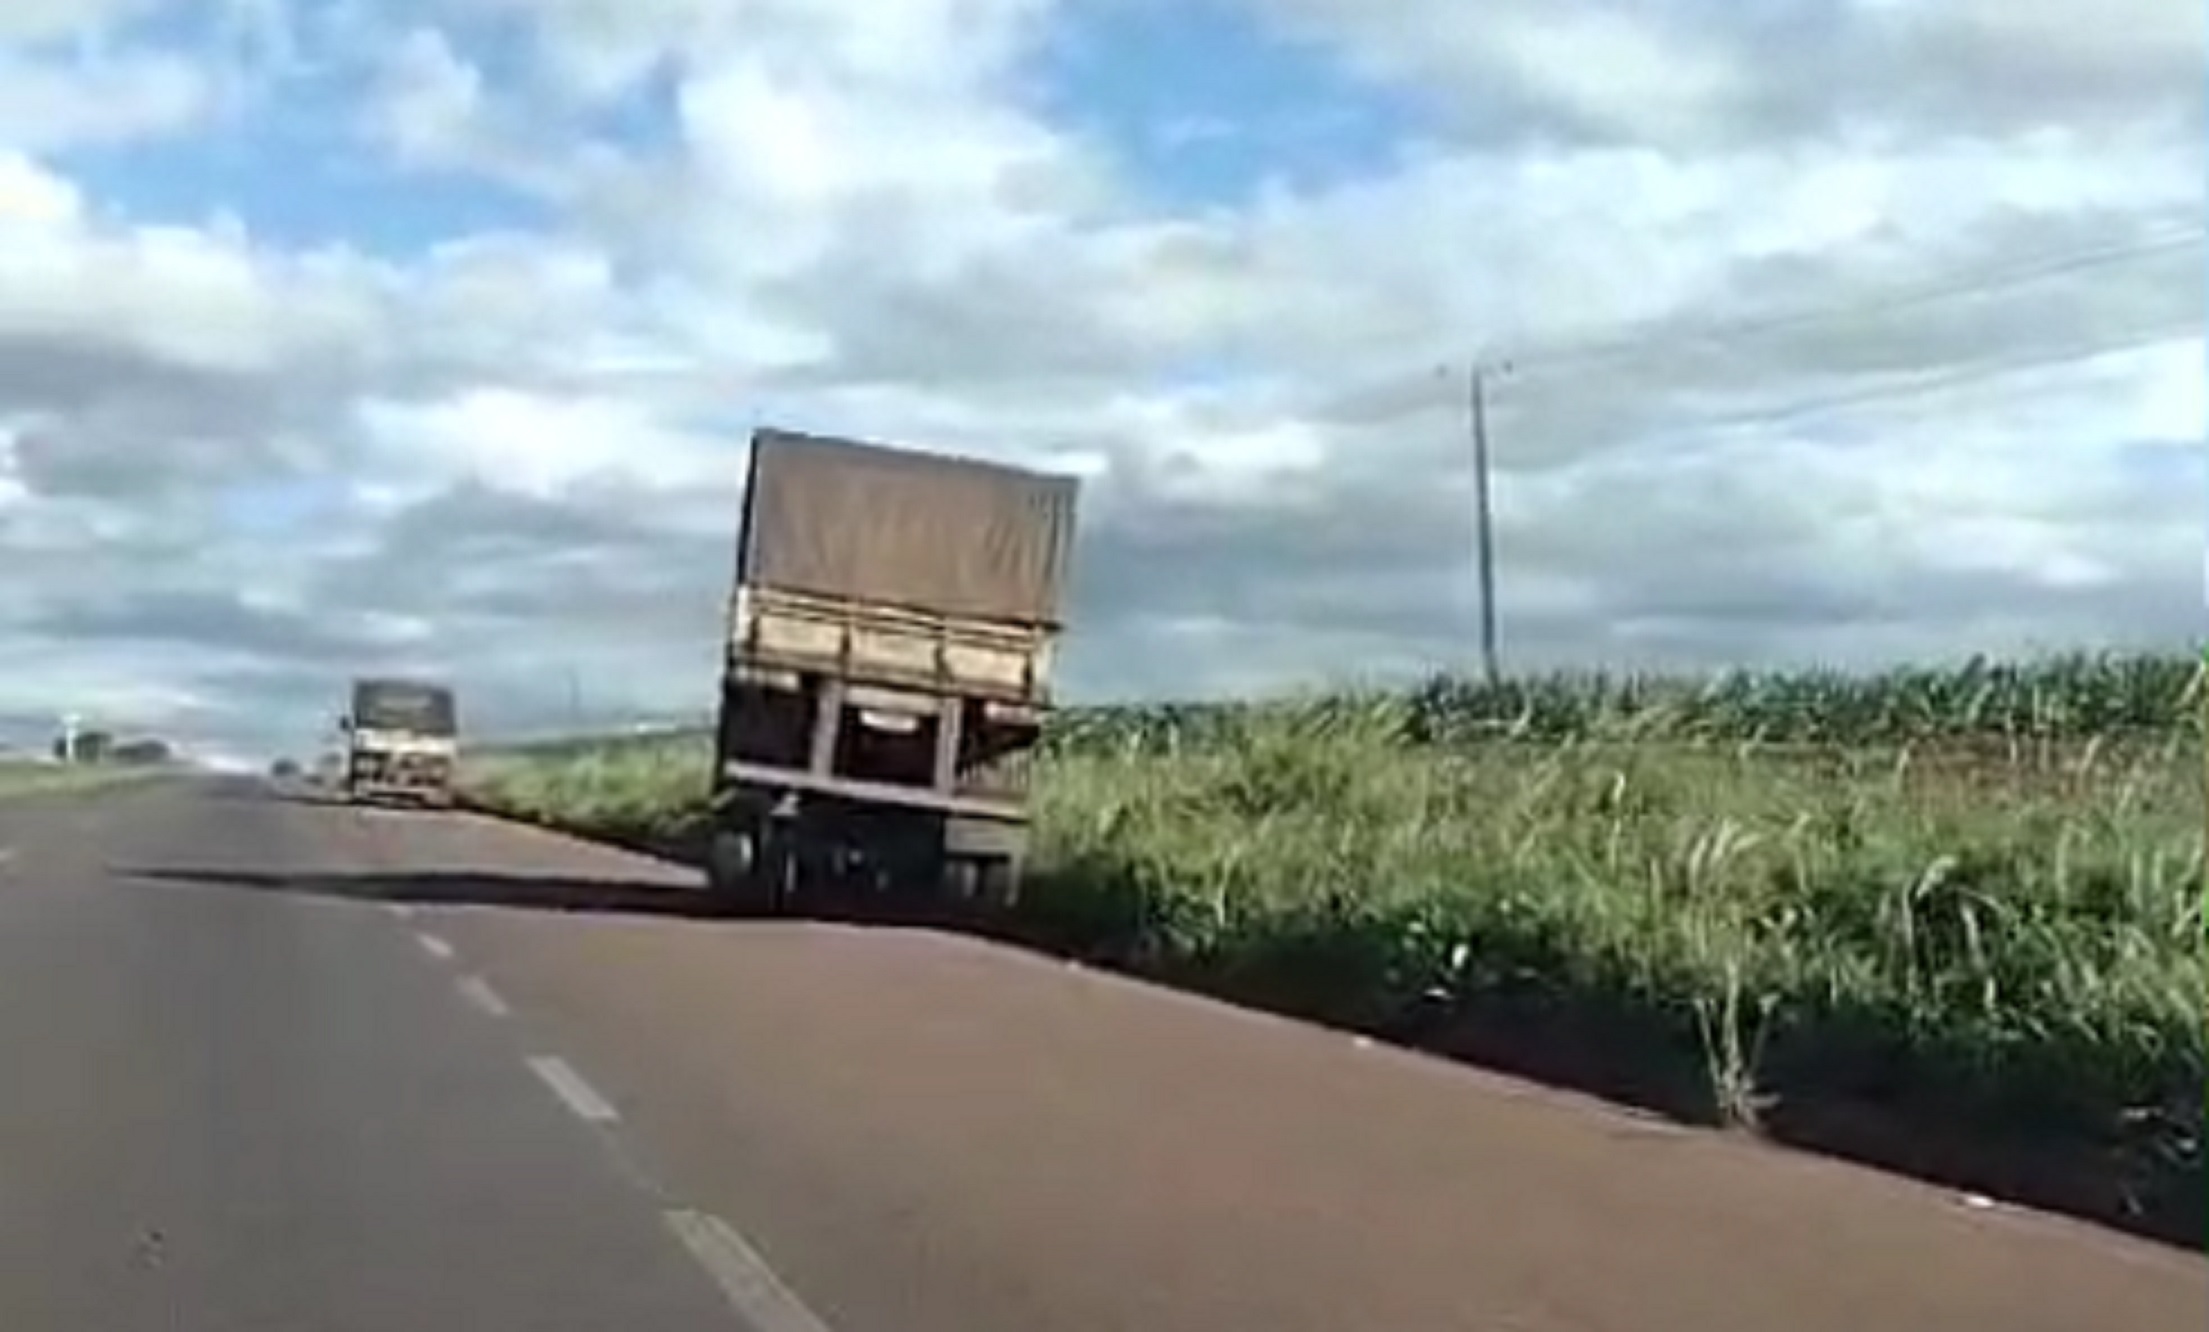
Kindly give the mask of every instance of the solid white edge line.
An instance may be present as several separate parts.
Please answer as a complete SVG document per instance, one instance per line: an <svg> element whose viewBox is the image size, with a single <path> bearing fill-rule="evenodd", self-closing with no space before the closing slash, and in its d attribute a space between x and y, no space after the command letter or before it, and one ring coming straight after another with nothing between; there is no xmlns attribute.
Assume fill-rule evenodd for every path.
<svg viewBox="0 0 2209 1332"><path fill-rule="evenodd" d="M716 1283L734 1310L759 1332L831 1332L830 1328L781 1281L765 1260L734 1228L712 1214L694 1211L670 1211L664 1217L670 1230Z"/></svg>
<svg viewBox="0 0 2209 1332"><path fill-rule="evenodd" d="M527 1061L530 1067L552 1090L568 1109L578 1117L588 1122L603 1123L615 1121L620 1117L615 1108L562 1059L552 1056L532 1056Z"/></svg>
<svg viewBox="0 0 2209 1332"><path fill-rule="evenodd" d="M464 998L476 1007L490 1016L502 1018L508 1016L511 1010L504 1000L482 977L471 976L459 981L459 987Z"/></svg>
<svg viewBox="0 0 2209 1332"><path fill-rule="evenodd" d="M423 950L439 960L451 960L455 954L453 946L446 940L436 935L419 931L416 936L417 942Z"/></svg>

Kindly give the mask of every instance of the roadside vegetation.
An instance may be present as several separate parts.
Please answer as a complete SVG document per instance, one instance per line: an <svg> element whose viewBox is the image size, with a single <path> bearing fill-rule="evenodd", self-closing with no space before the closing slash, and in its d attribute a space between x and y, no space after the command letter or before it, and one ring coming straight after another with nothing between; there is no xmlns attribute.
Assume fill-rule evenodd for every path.
<svg viewBox="0 0 2209 1332"><path fill-rule="evenodd" d="M1709 685L1595 678L1433 686L1404 695L1351 695L1245 706L1067 713L1038 772L1038 883L1003 927L1032 943L1224 996L1605 1090L1681 1113L1856 1152L1907 1168L2200 1241L2205 1193L2200 1140L2209 1067L2209 957L2204 948L2203 669L2187 658L2081 658L1871 676L1741 676ZM518 816L630 842L678 845L701 821L708 749L690 737L488 759L474 779L478 800Z"/></svg>
<svg viewBox="0 0 2209 1332"><path fill-rule="evenodd" d="M0 798L52 791L82 790L151 775L150 768L115 765L66 765L33 761L0 759Z"/></svg>

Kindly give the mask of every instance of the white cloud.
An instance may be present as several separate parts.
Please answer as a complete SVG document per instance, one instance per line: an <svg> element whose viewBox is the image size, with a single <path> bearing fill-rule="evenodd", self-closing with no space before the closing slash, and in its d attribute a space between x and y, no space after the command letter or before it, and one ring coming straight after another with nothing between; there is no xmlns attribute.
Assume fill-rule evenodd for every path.
<svg viewBox="0 0 2209 1332"><path fill-rule="evenodd" d="M29 488L20 475L20 468L15 451L17 441L12 431L0 431L0 515L12 508L23 505L29 498Z"/></svg>
<svg viewBox="0 0 2209 1332"><path fill-rule="evenodd" d="M166 54L134 53L78 60L12 55L0 45L0 146L37 150L80 147L174 133L204 122L215 108L215 88L201 65Z"/></svg>
<svg viewBox="0 0 2209 1332"><path fill-rule="evenodd" d="M0 154L0 338L39 339L60 345L97 346L138 356L169 371L186 374L270 373L297 359L325 356L365 335L369 304L376 295L365 266L339 254L272 255L258 250L242 225L231 219L205 227L120 225L94 216L74 186L21 155Z"/></svg>
<svg viewBox="0 0 2209 1332"><path fill-rule="evenodd" d="M668 62L697 68L748 55L787 71L832 69L852 78L945 89L989 79L1017 53L1031 24L1050 9L1042 0L879 0L860 13L838 0L465 0L451 0L458 11L525 16L531 21L551 83L569 97L593 100L616 96Z"/></svg>
<svg viewBox="0 0 2209 1332"><path fill-rule="evenodd" d="M56 725L65 714L74 712L91 719L118 718L157 728L182 723L210 709L211 699L189 686L149 677L142 667L123 660L105 660L75 651L40 650L24 644L21 664L0 680L0 716L27 717L39 728Z"/></svg>
<svg viewBox="0 0 2209 1332"><path fill-rule="evenodd" d="M482 119L485 113L482 72L456 54L444 35L433 29L415 29L387 53L367 110L368 130L400 160L412 165L464 166L482 150Z"/></svg>
<svg viewBox="0 0 2209 1332"><path fill-rule="evenodd" d="M2171 641L2190 632L2203 474L2199 315L2199 144L2169 114L2191 94L2146 93L2179 29L2063 46L2025 5L1900 11L1861 4L1787 46L1730 8L1519 5L1391 9L1388 25L1336 0L1250 0L1454 108L1443 131L1336 187L1174 210L1115 174L1115 155L1038 110L1027 62L1053 16L1042 0L707 1L449 0L408 30L348 29L359 50L298 53L369 77L358 121L417 190L468 175L527 190L553 221L457 236L403 259L270 240L247 196L192 222L150 222L26 152L0 153L0 543L0 633L23 646L0 676L0 717L76 701L244 745L318 726L345 671L395 663L453 673L486 727L539 725L567 714L570 670L604 714L695 710L707 700L747 425L761 419L1045 463L1087 475L1073 672L1085 691L1205 690L1417 670L1468 659L1470 506L1461 367L1473 354L1515 355L1493 398L1507 655L1524 664L1847 660L2033 643ZM663 78L673 143L615 140L604 121ZM1823 87L1818 73L1892 54L1892 82ZM484 17L527 24L520 57L469 44ZM2062 76L2037 109L2003 92L1998 70ZM1970 103L1943 134L1922 133L1929 107ZM1933 69L1925 52L1969 50L1979 65Z"/></svg>
<svg viewBox="0 0 2209 1332"><path fill-rule="evenodd" d="M168 0L13 0L0 10L0 42L46 42L96 33L118 23L143 16L160 8Z"/></svg>
<svg viewBox="0 0 2209 1332"><path fill-rule="evenodd" d="M741 452L724 437L684 432L657 418L647 405L615 397L558 397L505 388L471 388L431 402L366 401L362 406L363 427L380 460L409 477L427 496L453 484L469 483L551 501L598 487L636 486L672 494L703 494L732 510L741 471Z"/></svg>
<svg viewBox="0 0 2209 1332"><path fill-rule="evenodd" d="M2029 53L2032 62L2128 80L2137 78L2144 69L2169 74L2204 46L2205 14L2201 7L2162 0L2114 0L2096 7L2091 21L2082 21L2082 11L2070 0L1946 0L1940 5L1906 4L1891 0L1865 0L1860 5L1874 24L1902 38Z"/></svg>
<svg viewBox="0 0 2209 1332"><path fill-rule="evenodd" d="M1550 132L1696 149L1717 142L1779 138L1815 141L1840 128L1881 124L1919 134L1999 133L2037 125L2116 124L2146 115L2174 128L2198 126L2204 101L2199 68L2205 21L2200 7L2163 0L2132 0L2097 11L2090 22L2071 0L1852 0L1816 6L1744 6L1718 0L1499 0L1473 7L1450 0L1411 0L1384 7L1348 0L1242 0L1251 12L1288 30L1343 44L1364 68L1451 108L1462 134L1516 138L1531 124Z"/></svg>
<svg viewBox="0 0 2209 1332"><path fill-rule="evenodd" d="M1619 11L1543 7L1540 11L1507 12L1479 28L1452 28L1459 47L1423 47L1426 59L1455 57L1510 73L1536 95L1550 100L1608 132L1654 133L1664 138L1698 133L1733 109L1750 90L1750 72L1724 52L1658 26L1646 16Z"/></svg>
<svg viewBox="0 0 2209 1332"><path fill-rule="evenodd" d="M1100 184L1078 146L1025 114L988 98L972 54L949 42L949 34L915 31L904 62L892 59L892 42L846 37L827 43L834 56L801 63L766 42L706 63L683 81L676 110L688 155L684 214L673 220L683 248L720 281L742 283L812 275L832 279L842 248L864 243L878 259L933 278L1019 245L1064 224L1064 210L1086 203ZM920 30L928 27L895 4L882 10L879 20ZM985 26L972 34L979 49L993 46ZM863 33L871 24L845 25Z"/></svg>
<svg viewBox="0 0 2209 1332"><path fill-rule="evenodd" d="M15 229L49 229L76 226L85 214L80 192L67 181L46 170L25 155L0 153L0 225Z"/></svg>

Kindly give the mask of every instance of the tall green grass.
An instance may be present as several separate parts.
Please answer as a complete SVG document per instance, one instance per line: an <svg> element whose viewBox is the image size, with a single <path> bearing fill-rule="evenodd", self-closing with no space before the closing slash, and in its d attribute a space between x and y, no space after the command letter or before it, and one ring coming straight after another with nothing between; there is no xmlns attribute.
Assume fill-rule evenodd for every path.
<svg viewBox="0 0 2209 1332"><path fill-rule="evenodd" d="M1275 1000L1347 1020L1382 1022L1436 993L1455 1003L1497 992L1611 996L1694 1026L1722 1011L1755 1019L1726 1037L1791 1060L1802 1038L1876 1040L1882 1057L1924 1056L1920 1077L1968 1089L1998 1064L1999 1081L2030 1072L2049 1112L2078 1095L2099 1106L2155 1102L2177 1088L2198 1099L2203 1081L2202 818L2199 754L2180 741L2024 759L2017 767L1947 762L1906 750L1824 758L1569 743L1551 750L1435 755L1346 730L1323 738L1287 729L1253 734L1236 749L1158 759L1060 757L1040 793L1044 860L1081 869L1078 890L1034 909L1082 914L1064 925L1065 940L1145 965L1237 975Z"/></svg>
<svg viewBox="0 0 2209 1332"><path fill-rule="evenodd" d="M2198 1179L2209 971L2203 936L2204 809L2199 666L2186 661L2078 658L1876 678L1746 676L1711 687L1604 681L1463 687L1192 713L1079 714L1055 735L1037 779L1038 858L1046 878L1020 907L1024 931L1051 946L1294 1012L1385 1032L1507 1011L1532 1021L1594 1013L1654 1057L1690 1062L1716 1112L1750 1125L1784 1103L1852 1100L2106 1151L2142 1180ZM701 740L493 762L479 777L488 800L528 816L625 837L668 836L701 817L708 754Z"/></svg>
<svg viewBox="0 0 2209 1332"><path fill-rule="evenodd" d="M1873 744L1943 739L2064 741L2138 734L2201 733L2204 676L2200 662L2185 656L2079 653L2009 664L1976 657L1952 667L1905 667L1879 673L1732 671L1701 680L1588 672L1486 682L1445 676L1405 693L1339 693L1259 705L1231 702L1075 709L1059 714L1051 734L1053 748L1128 747L1174 749L1229 738L1254 719L1322 730L1347 723L1369 733L1378 723L1409 743L1449 743L1504 738L1550 742L1596 736L1661 738L1672 741Z"/></svg>

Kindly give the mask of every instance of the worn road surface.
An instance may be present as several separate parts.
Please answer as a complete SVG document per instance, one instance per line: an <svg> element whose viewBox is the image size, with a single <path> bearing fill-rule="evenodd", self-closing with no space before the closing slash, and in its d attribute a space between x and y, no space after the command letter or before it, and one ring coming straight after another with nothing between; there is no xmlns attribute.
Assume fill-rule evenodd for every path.
<svg viewBox="0 0 2209 1332"><path fill-rule="evenodd" d="M759 1332L1823 1332L2182 1332L2209 1319L2209 1260L1843 1166L1643 1122L1608 1108L967 941L899 931L687 919L689 877L648 862L461 815L365 812L276 798L252 783L181 784L0 801L0 1328L13 1332L315 1332L755 1329Z"/></svg>

